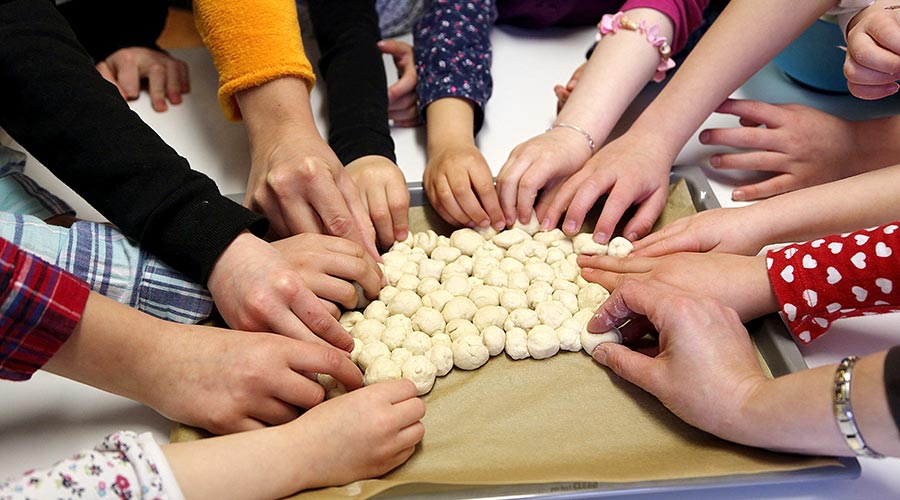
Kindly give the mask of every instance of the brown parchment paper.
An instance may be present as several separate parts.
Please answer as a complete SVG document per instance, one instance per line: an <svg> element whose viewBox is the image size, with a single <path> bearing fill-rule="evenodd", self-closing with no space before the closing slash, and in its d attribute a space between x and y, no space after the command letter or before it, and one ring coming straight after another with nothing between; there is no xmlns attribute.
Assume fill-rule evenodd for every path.
<svg viewBox="0 0 900 500"><path fill-rule="evenodd" d="M683 423L653 397L594 362L585 352L564 352L545 360L527 359L516 361L501 354L476 371L452 370L447 376L439 378L431 392L421 398L426 402L425 437L408 462L379 479L360 481L345 486L306 491L290 498L301 500L352 498L391 497L389 489L402 486L402 494L428 497L428 493L462 484L470 487L544 483L625 483L747 475L841 465L836 459L775 453L727 442ZM682 179L671 186L668 204L658 226L695 211L687 186ZM432 210L413 207L409 216L413 232L442 227ZM173 442L201 438L197 430L178 425L172 432Z"/></svg>

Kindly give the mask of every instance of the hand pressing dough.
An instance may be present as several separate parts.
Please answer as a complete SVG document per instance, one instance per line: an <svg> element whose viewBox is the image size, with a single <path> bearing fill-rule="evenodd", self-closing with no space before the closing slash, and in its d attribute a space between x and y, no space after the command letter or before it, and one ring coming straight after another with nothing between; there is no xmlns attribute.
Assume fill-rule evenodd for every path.
<svg viewBox="0 0 900 500"><path fill-rule="evenodd" d="M423 355L414 355L405 361L401 367L402 377L410 380L415 384L417 391L417 395L421 396L431 391L435 382L437 371L436 365Z"/></svg>
<svg viewBox="0 0 900 500"><path fill-rule="evenodd" d="M573 250L575 254L598 255L607 255L608 250L608 246L595 242L591 233L579 233L572 238Z"/></svg>
<svg viewBox="0 0 900 500"><path fill-rule="evenodd" d="M504 351L506 339L506 332L498 326L490 325L482 330L482 339L489 352L490 357L498 355Z"/></svg>
<svg viewBox="0 0 900 500"><path fill-rule="evenodd" d="M507 328L506 333L505 351L512 359L517 360L523 359L529 357L529 352L527 346L527 334L524 329L517 327Z"/></svg>
<svg viewBox="0 0 900 500"><path fill-rule="evenodd" d="M400 367L388 356L383 356L376 359L366 368L364 376L364 385L371 385L382 381L395 380L402 378L402 372Z"/></svg>
<svg viewBox="0 0 900 500"><path fill-rule="evenodd" d="M488 349L484 344L480 336L464 336L455 340L452 345L454 365L462 370L473 370L482 366L488 359L490 355Z"/></svg>
<svg viewBox="0 0 900 500"><path fill-rule="evenodd" d="M523 230L530 235L534 235L540 231L540 222L535 211L533 211L529 222L523 224L517 218L512 228L518 228Z"/></svg>
<svg viewBox="0 0 900 500"><path fill-rule="evenodd" d="M633 243L624 237L618 236L611 240L608 247L608 255L614 256L622 258L629 255L633 248Z"/></svg>
<svg viewBox="0 0 900 500"><path fill-rule="evenodd" d="M585 352L589 355L591 355L596 346L602 343L613 342L622 344L622 336L618 330L613 330L603 333L596 334L594 333L588 332L585 325L580 335L581 344Z"/></svg>
<svg viewBox="0 0 900 500"><path fill-rule="evenodd" d="M558 353L560 349L560 343L555 329L547 325L540 324L534 327L528 332L526 344L529 354L535 359L546 359Z"/></svg>

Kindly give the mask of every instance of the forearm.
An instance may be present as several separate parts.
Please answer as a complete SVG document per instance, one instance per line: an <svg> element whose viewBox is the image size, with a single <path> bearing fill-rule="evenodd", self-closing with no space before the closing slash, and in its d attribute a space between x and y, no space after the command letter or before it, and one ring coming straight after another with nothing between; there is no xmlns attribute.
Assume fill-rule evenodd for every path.
<svg viewBox="0 0 900 500"><path fill-rule="evenodd" d="M674 159L683 146L704 121L729 95L787 45L818 17L834 4L833 0L817 0L796 5L786 11L778 0L732 0L713 24L666 87L638 118L629 133L639 136L656 145Z"/></svg>
<svg viewBox="0 0 900 500"><path fill-rule="evenodd" d="M286 134L291 134L292 140L300 140L311 137L323 140L316 126L305 81L290 77L281 78L238 92L235 96L244 117L252 149L256 149L276 143Z"/></svg>
<svg viewBox="0 0 900 500"><path fill-rule="evenodd" d="M660 60L659 50L648 42L645 36L637 32L621 29L617 33L605 36L598 42L580 79L556 121L574 125L588 130L598 147L603 144L629 105L651 79ZM659 24L660 34L668 38L672 36L673 24L669 17L654 9L639 8L626 11L626 15L636 22L646 21L648 25Z"/></svg>
<svg viewBox="0 0 900 500"><path fill-rule="evenodd" d="M473 121L475 105L470 101L461 98L449 97L436 100L426 108L427 146L428 156L432 157L440 151L452 146L467 145L474 146L474 128Z"/></svg>
<svg viewBox="0 0 900 500"><path fill-rule="evenodd" d="M743 209L748 215L748 226L764 230L760 238L764 244L811 240L825 235L850 231L872 226L900 219L900 206L896 202L897 194L890 187L900 185L900 164L832 182L787 193L758 202ZM778 217L778 224L772 224L773 217ZM790 214L789 218L777 214Z"/></svg>
<svg viewBox="0 0 900 500"><path fill-rule="evenodd" d="M833 397L834 377L836 365L828 365L783 376L760 385L743 407L737 420L730 425L722 427L717 434L721 437L741 443L770 449L797 453L848 456L853 455L836 424ZM897 428L888 407L883 376L885 351L859 359L852 374L852 405L857 424L867 444L878 453L895 456L900 455L900 441Z"/></svg>

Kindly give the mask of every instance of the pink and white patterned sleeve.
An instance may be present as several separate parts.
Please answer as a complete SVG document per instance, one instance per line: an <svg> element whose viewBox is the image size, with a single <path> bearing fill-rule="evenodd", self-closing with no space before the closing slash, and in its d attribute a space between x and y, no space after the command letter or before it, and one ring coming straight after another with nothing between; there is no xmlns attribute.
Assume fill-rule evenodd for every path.
<svg viewBox="0 0 900 500"><path fill-rule="evenodd" d="M900 312L900 221L886 225L795 244L767 252L767 263L770 282L781 306L780 312L791 332L801 343L808 344L826 332L835 320L848 317Z"/></svg>
<svg viewBox="0 0 900 500"><path fill-rule="evenodd" d="M21 500L38 498L69 499L110 498L116 499L183 500L183 495L162 451L150 433L137 434L129 431L121 431L109 435L93 449L83 452L61 461L46 469L26 471L22 476L10 479L0 484L0 500Z"/></svg>

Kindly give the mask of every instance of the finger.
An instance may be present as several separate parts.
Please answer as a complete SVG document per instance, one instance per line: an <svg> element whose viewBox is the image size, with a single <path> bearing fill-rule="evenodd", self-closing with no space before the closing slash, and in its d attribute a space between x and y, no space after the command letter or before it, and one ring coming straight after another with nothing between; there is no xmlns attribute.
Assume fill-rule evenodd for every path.
<svg viewBox="0 0 900 500"><path fill-rule="evenodd" d="M705 145L716 145L727 146L742 149L747 149L783 151L786 146L783 142L782 135L777 128L766 128L735 127L731 128L717 128L704 130L699 135L700 142Z"/></svg>
<svg viewBox="0 0 900 500"><path fill-rule="evenodd" d="M147 70L148 90L154 110L161 112L167 110L166 97L166 79L167 75L166 66L155 63L150 65Z"/></svg>
<svg viewBox="0 0 900 500"><path fill-rule="evenodd" d="M868 23L864 32L855 29L848 33L847 56L861 66L880 73L889 74L900 73L900 30L896 29L896 25L887 30L882 23Z"/></svg>
<svg viewBox="0 0 900 500"><path fill-rule="evenodd" d="M219 435L250 431L260 429L267 427L265 423L255 419L247 417L248 418L243 418L231 425L220 426L210 426L204 427L206 430L213 434Z"/></svg>
<svg viewBox="0 0 900 500"><path fill-rule="evenodd" d="M471 221L464 210L460 206L455 197L453 190L450 186L448 181L445 176L440 176L435 182L436 192L435 194L439 201L440 210L447 214L446 220L458 226L468 225Z"/></svg>
<svg viewBox="0 0 900 500"><path fill-rule="evenodd" d="M345 353L331 346L307 343L296 343L294 347L289 353L288 364L291 369L299 373L307 372L330 375L340 382L349 390L354 390L362 386L363 377L358 367L347 357ZM324 398L324 390L319 384L318 389L322 390L320 397ZM315 387L303 385L313 391Z"/></svg>
<svg viewBox="0 0 900 500"><path fill-rule="evenodd" d="M607 243L626 210L627 210L635 203L640 202L637 198L637 194L631 186L624 186L620 183L615 185L609 193L594 228L595 241L602 243ZM592 199L587 197L583 197L579 204L579 214L581 218L577 220L583 220L585 214L592 207L587 203ZM597 199L595 194L593 199ZM571 217L568 213L566 217ZM572 208L568 211L571 212Z"/></svg>
<svg viewBox="0 0 900 500"><path fill-rule="evenodd" d="M342 350L349 352L354 348L354 340L343 327L320 303L312 292L307 289L298 290L297 297L292 305L291 309L310 331L329 344Z"/></svg>
<svg viewBox="0 0 900 500"><path fill-rule="evenodd" d="M388 381L371 386L379 395L393 405L409 400L416 397L416 387L409 379L397 379Z"/></svg>
<svg viewBox="0 0 900 500"><path fill-rule="evenodd" d="M394 233L393 228L392 214L388 206L387 196L385 190L379 187L375 187L371 192L365 192L364 201L368 208L368 212L376 231L376 235L378 244L381 248L388 248L393 242Z"/></svg>
<svg viewBox="0 0 900 500"><path fill-rule="evenodd" d="M315 209L301 199L295 202L291 203L286 200L299 199L294 197L285 197L285 203L289 203L287 206L279 204L274 207L270 210L260 210L269 217L272 229L281 237L288 237L296 234L309 233L322 234L326 232L321 220Z"/></svg>
<svg viewBox="0 0 900 500"><path fill-rule="evenodd" d="M178 61L170 60L166 64L166 95L169 101L173 104L180 104L182 100L181 94L183 86L181 80L181 73L179 69Z"/></svg>
<svg viewBox="0 0 900 500"><path fill-rule="evenodd" d="M579 255L576 260L579 266L584 269L598 269L621 274L624 273L644 273L652 270L654 261L649 258L633 257L625 258L603 255Z"/></svg>
<svg viewBox="0 0 900 500"><path fill-rule="evenodd" d="M788 174L782 174L758 183L743 186L733 191L732 198L736 201L753 201L767 198L806 187L797 182L796 178Z"/></svg>
<svg viewBox="0 0 900 500"><path fill-rule="evenodd" d="M629 241L634 241L645 236L650 233L655 222L664 209L667 199L668 193L668 189L662 188L656 190L654 193L640 204L634 215L626 224L622 232Z"/></svg>
<svg viewBox="0 0 900 500"><path fill-rule="evenodd" d="M900 89L900 85L894 82L894 83L879 85L863 85L852 83L848 83L848 87L852 95L858 98L866 100L876 100L896 94Z"/></svg>
<svg viewBox="0 0 900 500"><path fill-rule="evenodd" d="M189 93L191 89L190 80L190 72L188 64L184 61L178 60L178 64L179 80L181 83L182 88L181 89L182 94Z"/></svg>
<svg viewBox="0 0 900 500"><path fill-rule="evenodd" d="M515 151L513 151L501 168L497 178L497 190L499 202L504 215L505 226L512 226L517 218L518 210L517 206L518 198L519 181L522 175L531 162Z"/></svg>
<svg viewBox="0 0 900 500"><path fill-rule="evenodd" d="M341 169L341 174L337 180L337 185L345 199L350 212L354 217L356 230L362 238L361 243L364 247L376 261L381 261L381 257L377 247L376 238L376 231L374 225L362 200L362 196L359 188L351 176Z"/></svg>
<svg viewBox="0 0 900 500"><path fill-rule="evenodd" d="M133 100L138 98L140 93L140 72L137 64L131 60L127 60L117 64L114 68L117 78L119 86L123 91L127 100Z"/></svg>
<svg viewBox="0 0 900 500"><path fill-rule="evenodd" d="M748 120L771 127L779 127L784 126L786 117L781 108L775 105L759 101L752 100L732 99L726 99L716 110L717 113L734 115L742 119Z"/></svg>
<svg viewBox="0 0 900 500"><path fill-rule="evenodd" d="M505 227L505 218L501 208L493 178L489 171L473 171L472 184L480 201L480 205L486 213L489 219L489 224L499 231Z"/></svg>
<svg viewBox="0 0 900 500"><path fill-rule="evenodd" d="M523 174L519 182L517 203L518 211L518 220L526 223L530 220L535 209L535 202L540 191L546 187L550 176L554 174L549 165L543 162L535 162ZM543 220L541 220L542 227L546 227Z"/></svg>
<svg viewBox="0 0 900 500"><path fill-rule="evenodd" d="M397 435L397 442L399 445L404 447L404 452L409 449L411 454L415 449L415 445L421 441L425 433L425 428L423 423L418 420L400 430Z"/></svg>
<svg viewBox="0 0 900 500"><path fill-rule="evenodd" d="M634 351L623 345L612 343L605 343L597 346L592 354L595 361L609 368L620 377L653 394L657 384L653 381L657 378L656 373L659 367L659 360Z"/></svg>
<svg viewBox="0 0 900 500"><path fill-rule="evenodd" d="M560 185L553 195L547 198L546 212L542 214L538 213L542 221L549 221L551 226L556 226L563 213L569 206L577 191L580 178L578 175L574 175ZM567 220L563 225L564 232L568 228L575 230L566 233L570 235L576 234L580 229L580 223L574 219L571 221Z"/></svg>
<svg viewBox="0 0 900 500"><path fill-rule="evenodd" d="M280 377L281 383L274 391L274 395L283 401L295 407L308 409L317 405L325 400L325 388L315 380L301 375L288 374L288 376Z"/></svg>
<svg viewBox="0 0 900 500"><path fill-rule="evenodd" d="M734 153L727 153L712 155L710 158L710 166L716 169L723 170L749 170L760 171L783 172L788 169L789 156L781 152L769 151L758 151L756 152Z"/></svg>
<svg viewBox="0 0 900 500"><path fill-rule="evenodd" d="M388 111L391 112L401 112L408 113L412 111L417 113L417 97L415 93L410 94L403 94L394 99L389 102Z"/></svg>
<svg viewBox="0 0 900 500"><path fill-rule="evenodd" d="M464 213L464 219L480 227L486 227L490 225L490 217L484 209L476 193L476 184L478 175L476 172L470 171L463 175L456 175L448 179L449 184L454 198Z"/></svg>
<svg viewBox="0 0 900 500"><path fill-rule="evenodd" d="M849 83L861 85L884 85L892 83L897 80L900 73L892 72L886 72L870 67L856 59L852 57L848 56L845 60L843 71Z"/></svg>
<svg viewBox="0 0 900 500"><path fill-rule="evenodd" d="M300 416L300 410L295 406L273 398L264 398L260 401L256 401L252 410L253 418L270 425L279 425L293 420ZM297 405L308 409L310 406Z"/></svg>
<svg viewBox="0 0 900 500"><path fill-rule="evenodd" d="M127 96L124 91L119 84L113 71L110 65L104 61L102 61L96 65L98 71L104 79L116 86L116 87L123 99L127 99Z"/></svg>
<svg viewBox="0 0 900 500"><path fill-rule="evenodd" d="M395 241L402 241L407 238L409 231L409 217L410 193L405 184L400 185L392 185L387 188L387 202L393 223L393 241L387 242L388 247Z"/></svg>
<svg viewBox="0 0 900 500"><path fill-rule="evenodd" d="M324 300L323 304L331 304L331 307L337 307L331 302L339 304L346 309L355 309L358 304L359 297L353 282L326 274L329 271L323 267L323 273L316 273L311 276L306 276L304 279L310 290L318 297ZM323 259L327 257L322 256Z"/></svg>
<svg viewBox="0 0 900 500"><path fill-rule="evenodd" d="M339 307L332 302L328 300L322 299L320 297L320 301L332 317L339 320L342 313Z"/></svg>

